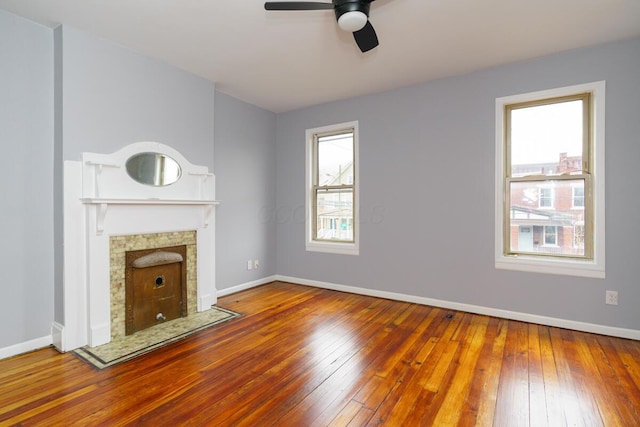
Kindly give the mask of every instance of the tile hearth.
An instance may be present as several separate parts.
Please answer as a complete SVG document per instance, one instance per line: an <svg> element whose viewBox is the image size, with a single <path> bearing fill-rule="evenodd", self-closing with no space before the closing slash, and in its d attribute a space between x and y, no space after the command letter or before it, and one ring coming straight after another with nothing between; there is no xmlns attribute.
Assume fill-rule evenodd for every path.
<svg viewBox="0 0 640 427"><path fill-rule="evenodd" d="M240 314L214 305L211 309L151 327L103 345L92 347L86 346L73 351L76 355L90 363L98 369L102 369L126 361L187 337L194 333L242 315Z"/></svg>

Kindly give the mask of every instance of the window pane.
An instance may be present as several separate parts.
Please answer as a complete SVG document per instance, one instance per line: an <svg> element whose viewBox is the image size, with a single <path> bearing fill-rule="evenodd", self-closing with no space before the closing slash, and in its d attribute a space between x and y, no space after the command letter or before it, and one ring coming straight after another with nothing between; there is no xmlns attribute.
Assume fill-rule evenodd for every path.
<svg viewBox="0 0 640 427"><path fill-rule="evenodd" d="M582 171L583 147L583 100L573 100L557 103L519 108L511 110L511 127L510 131L511 141L511 177L540 174L545 175L559 175L565 173L578 172Z"/></svg>
<svg viewBox="0 0 640 427"><path fill-rule="evenodd" d="M557 243L557 227L555 226L545 226L545 238L544 236L545 245L556 245Z"/></svg>
<svg viewBox="0 0 640 427"><path fill-rule="evenodd" d="M567 180L510 182L509 231L510 229L509 252L528 253L549 253L576 256L584 256L584 237L585 211L581 209L576 209L574 204L576 189L584 189L584 179L571 179Z"/></svg>
<svg viewBox="0 0 640 427"><path fill-rule="evenodd" d="M544 208L552 208L554 204L553 189L549 187L539 187L539 207Z"/></svg>
<svg viewBox="0 0 640 427"><path fill-rule="evenodd" d="M353 224L353 192L351 189L341 190L326 190L318 189L317 194L316 240L323 240L354 241Z"/></svg>
<svg viewBox="0 0 640 427"><path fill-rule="evenodd" d="M579 186L574 186L573 189L573 207L580 208L584 208L584 187L582 183L581 182Z"/></svg>
<svg viewBox="0 0 640 427"><path fill-rule="evenodd" d="M317 153L318 151L318 177L317 181L319 186L353 185L353 132L336 135L318 137Z"/></svg>

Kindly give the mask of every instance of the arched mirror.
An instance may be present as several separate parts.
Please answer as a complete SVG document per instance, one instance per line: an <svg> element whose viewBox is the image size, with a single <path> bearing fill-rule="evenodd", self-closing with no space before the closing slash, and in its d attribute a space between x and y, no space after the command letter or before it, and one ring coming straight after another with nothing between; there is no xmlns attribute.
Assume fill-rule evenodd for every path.
<svg viewBox="0 0 640 427"><path fill-rule="evenodd" d="M181 169L179 164L172 158L164 154L151 152L145 152L133 155L126 161L126 169L129 176L136 181L142 184L154 186L166 186L175 183L181 177Z"/></svg>

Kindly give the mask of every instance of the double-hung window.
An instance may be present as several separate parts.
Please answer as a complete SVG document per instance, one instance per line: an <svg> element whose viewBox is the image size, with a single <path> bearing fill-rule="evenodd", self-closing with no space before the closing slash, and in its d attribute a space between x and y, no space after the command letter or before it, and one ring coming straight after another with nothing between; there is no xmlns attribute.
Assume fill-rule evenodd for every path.
<svg viewBox="0 0 640 427"><path fill-rule="evenodd" d="M342 124L306 130L307 146L307 164L306 173L307 177L306 206L306 250L328 252L357 255L359 250L357 221L358 203L358 170L357 166L358 142L358 122Z"/></svg>
<svg viewBox="0 0 640 427"><path fill-rule="evenodd" d="M604 81L588 84L496 99L496 268L604 278Z"/></svg>

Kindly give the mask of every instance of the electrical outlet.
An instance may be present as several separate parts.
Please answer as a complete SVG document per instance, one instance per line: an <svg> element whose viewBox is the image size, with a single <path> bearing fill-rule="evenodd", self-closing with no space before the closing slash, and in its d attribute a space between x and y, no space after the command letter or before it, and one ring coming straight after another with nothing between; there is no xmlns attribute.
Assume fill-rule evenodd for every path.
<svg viewBox="0 0 640 427"><path fill-rule="evenodd" d="M611 305L618 305L618 293L617 291L607 290L606 293L606 298L605 300L606 304Z"/></svg>
<svg viewBox="0 0 640 427"><path fill-rule="evenodd" d="M247 263L247 270L251 270L253 267L252 260L248 260Z"/></svg>
<svg viewBox="0 0 640 427"><path fill-rule="evenodd" d="M259 260L257 259L255 260L254 261L254 269L258 269L260 264L259 265Z"/></svg>

